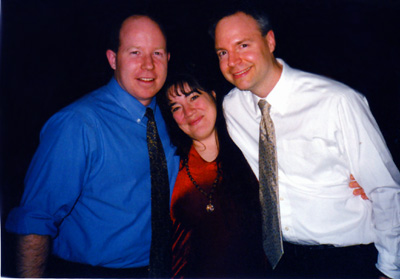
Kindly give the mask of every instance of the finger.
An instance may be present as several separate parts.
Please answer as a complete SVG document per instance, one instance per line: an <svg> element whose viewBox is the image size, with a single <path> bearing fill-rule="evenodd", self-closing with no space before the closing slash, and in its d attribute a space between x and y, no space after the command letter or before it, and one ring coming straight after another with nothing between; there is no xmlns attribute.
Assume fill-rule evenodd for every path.
<svg viewBox="0 0 400 279"><path fill-rule="evenodd" d="M353 181L355 182L350 182L349 185L350 188L360 188L357 182Z"/></svg>
<svg viewBox="0 0 400 279"><path fill-rule="evenodd" d="M350 180L355 180L354 176L351 174L350 175Z"/></svg>
<svg viewBox="0 0 400 279"><path fill-rule="evenodd" d="M365 200L369 200L369 199L365 193L362 193L361 196L361 198Z"/></svg>
<svg viewBox="0 0 400 279"><path fill-rule="evenodd" d="M357 196L357 195L361 195L362 193L361 189L355 189L354 191L353 189L353 194Z"/></svg>

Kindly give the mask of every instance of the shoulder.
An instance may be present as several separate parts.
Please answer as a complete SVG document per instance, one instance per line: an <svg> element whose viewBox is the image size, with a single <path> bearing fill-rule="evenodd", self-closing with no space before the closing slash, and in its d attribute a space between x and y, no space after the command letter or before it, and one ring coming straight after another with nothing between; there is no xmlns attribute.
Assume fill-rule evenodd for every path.
<svg viewBox="0 0 400 279"><path fill-rule="evenodd" d="M223 100L223 104L228 104L233 102L239 98L242 91L239 89L235 87L229 91L228 94L226 94Z"/></svg>
<svg viewBox="0 0 400 279"><path fill-rule="evenodd" d="M293 90L299 98L310 96L315 98L318 100L322 100L336 102L343 102L349 101L366 102L366 99L364 95L345 84L331 78L315 74L297 70L296 69L292 76L293 82Z"/></svg>
<svg viewBox="0 0 400 279"><path fill-rule="evenodd" d="M247 107L252 105L253 101L252 93L249 91L243 91L235 87L224 97L222 105L223 105L224 112L236 111L238 109L244 109Z"/></svg>
<svg viewBox="0 0 400 279"><path fill-rule="evenodd" d="M73 130L81 129L84 127L91 127L95 126L96 120L98 116L101 109L101 103L104 102L104 96L106 95L106 91L104 88L100 88L84 96L67 106L63 108L59 111L50 117L50 118L45 124L42 130L42 134L51 131L55 131L62 132L63 130L71 132Z"/></svg>

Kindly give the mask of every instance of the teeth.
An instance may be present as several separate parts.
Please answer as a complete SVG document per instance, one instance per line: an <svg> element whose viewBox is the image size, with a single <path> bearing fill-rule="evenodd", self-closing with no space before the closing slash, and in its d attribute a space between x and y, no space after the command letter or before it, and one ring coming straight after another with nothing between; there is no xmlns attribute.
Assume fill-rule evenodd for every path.
<svg viewBox="0 0 400 279"><path fill-rule="evenodd" d="M250 68L248 68L240 72L234 74L235 76L240 75L248 71Z"/></svg>
<svg viewBox="0 0 400 279"><path fill-rule="evenodd" d="M147 81L152 81L155 79L153 78L140 78L140 80Z"/></svg>

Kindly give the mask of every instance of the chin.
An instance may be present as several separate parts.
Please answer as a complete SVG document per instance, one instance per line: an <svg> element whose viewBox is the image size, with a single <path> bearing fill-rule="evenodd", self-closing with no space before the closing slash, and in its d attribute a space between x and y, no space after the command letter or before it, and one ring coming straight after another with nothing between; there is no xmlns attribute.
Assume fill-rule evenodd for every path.
<svg viewBox="0 0 400 279"><path fill-rule="evenodd" d="M239 84L234 86L238 87L237 88L243 91L247 91L250 90L248 86L240 85Z"/></svg>
<svg viewBox="0 0 400 279"><path fill-rule="evenodd" d="M235 86L239 89L242 90L248 90L249 88L249 87L248 83L243 80L233 80L232 83Z"/></svg>

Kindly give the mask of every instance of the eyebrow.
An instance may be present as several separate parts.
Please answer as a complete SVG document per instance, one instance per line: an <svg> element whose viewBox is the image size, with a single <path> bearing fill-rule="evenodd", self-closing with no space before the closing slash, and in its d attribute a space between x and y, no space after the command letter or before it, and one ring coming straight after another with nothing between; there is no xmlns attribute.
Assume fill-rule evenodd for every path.
<svg viewBox="0 0 400 279"><path fill-rule="evenodd" d="M134 50L142 50L143 48L142 46L138 46L134 45L132 46L126 47L125 49L129 51ZM168 52L166 48L164 47L157 47L153 48L153 51L165 51L166 53Z"/></svg>
<svg viewBox="0 0 400 279"><path fill-rule="evenodd" d="M176 103L175 101L174 103L170 103L169 106L171 109Z"/></svg>
<svg viewBox="0 0 400 279"><path fill-rule="evenodd" d="M236 46L248 41L250 42L253 41L253 40L249 38L244 38L246 39L242 39L234 43L235 47ZM226 50L223 48L215 48L215 51Z"/></svg>

